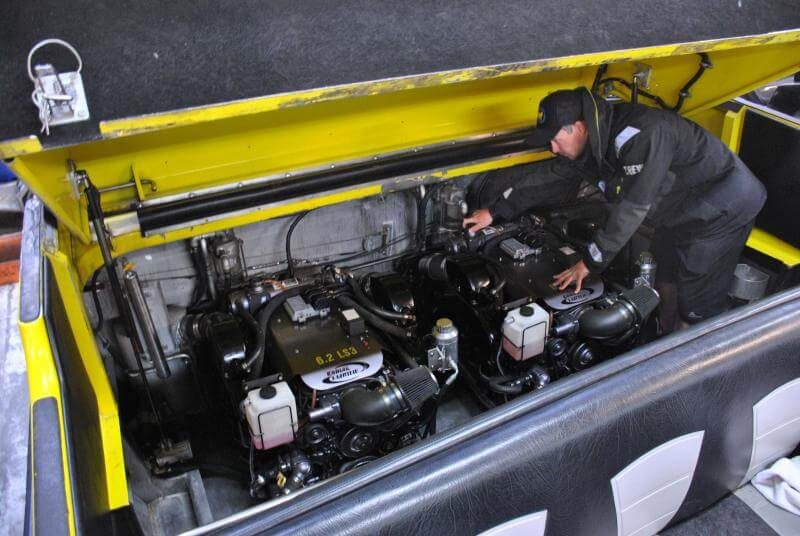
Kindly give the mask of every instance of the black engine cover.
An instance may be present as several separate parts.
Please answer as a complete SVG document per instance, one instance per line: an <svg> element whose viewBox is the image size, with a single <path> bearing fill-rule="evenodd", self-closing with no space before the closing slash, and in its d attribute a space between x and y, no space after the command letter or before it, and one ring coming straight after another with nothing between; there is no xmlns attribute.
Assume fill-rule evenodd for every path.
<svg viewBox="0 0 800 536"><path fill-rule="evenodd" d="M484 250L483 254L493 261L507 282L504 289L506 302L527 298L542 300L543 304L552 310L564 310L601 297L604 291L603 281L597 275L590 275L584 282L584 290L576 294L573 287L562 291L553 287L553 276L564 270L579 258L574 249L566 244L550 233L538 230L539 240L537 245L541 251L522 260L514 260L500 248L501 241L496 241ZM527 243L526 237L519 236L520 241Z"/></svg>
<svg viewBox="0 0 800 536"><path fill-rule="evenodd" d="M330 315L323 318L312 318L303 323L294 323L282 308L274 314L269 324L269 339L268 358L271 365L288 378L335 366L375 353L381 349L377 339L367 331L357 336L349 336L341 325L342 319L339 311L332 311Z"/></svg>

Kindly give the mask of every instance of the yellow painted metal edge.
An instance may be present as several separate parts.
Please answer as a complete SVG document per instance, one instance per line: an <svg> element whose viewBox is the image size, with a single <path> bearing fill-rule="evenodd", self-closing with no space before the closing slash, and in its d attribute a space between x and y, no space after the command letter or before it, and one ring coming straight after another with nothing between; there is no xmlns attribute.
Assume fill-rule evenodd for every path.
<svg viewBox="0 0 800 536"><path fill-rule="evenodd" d="M747 246L780 261L790 267L800 264L800 249L799 249L768 233L758 228L754 228L751 233L746 243Z"/></svg>
<svg viewBox="0 0 800 536"><path fill-rule="evenodd" d="M320 196L310 199L291 201L275 206L252 210L247 213L160 234L144 237L138 232L130 233L116 237L112 241L112 252L115 257L137 250L191 238L195 236L238 227L261 221L280 217L306 210L356 200L381 194L385 190L380 184L376 184ZM498 169L532 162L552 157L552 153L536 151L504 156L445 170L438 170L428 174L420 175L419 180L423 181L426 177L449 179L493 169ZM80 283L85 283L102 264L101 252L95 243L89 244L73 243L76 264Z"/></svg>
<svg viewBox="0 0 800 536"><path fill-rule="evenodd" d="M720 138L728 147L733 152L738 154L740 146L746 108L742 107L736 112L726 111L723 122L723 129Z"/></svg>
<svg viewBox="0 0 800 536"><path fill-rule="evenodd" d="M520 154L507 155L497 159L493 159L463 166L433 172L430 176L440 178L454 178L477 173L505 168L552 158L554 155L548 151L541 151L537 152L527 152Z"/></svg>
<svg viewBox="0 0 800 536"><path fill-rule="evenodd" d="M703 103L698 107L680 113L691 119L697 114L701 113L710 107L717 106L737 98L754 88L749 85L742 87L738 87L723 94L717 96L714 101ZM780 79L787 76L793 75L800 67L800 62L773 74L773 79ZM776 117L775 120L783 120Z"/></svg>
<svg viewBox="0 0 800 536"><path fill-rule="evenodd" d="M700 52L709 52L756 46L786 43L800 40L800 30L788 30L759 35L673 44L577 55L490 66L486 66L340 85L304 91L284 93L180 110L101 122L99 126L102 136L106 138L120 137L155 130L175 127L279 109L338 99L372 95L408 89L464 82L489 78L524 75L570 68L594 66L609 62L634 61Z"/></svg>
<svg viewBox="0 0 800 536"><path fill-rule="evenodd" d="M26 154L39 152L43 149L37 136L31 134L31 136L2 141L0 141L0 158L10 158Z"/></svg>
<svg viewBox="0 0 800 536"><path fill-rule="evenodd" d="M46 186L43 185L36 188L39 184L34 173L30 169L22 158L15 158L9 165L10 169L14 172L17 177L42 199L47 199L47 193ZM72 233L81 240L86 242L90 239L86 229L79 224L75 222L75 218L67 212L62 203L55 202L51 202L46 205L53 213L61 224L65 225L69 230ZM66 168L65 170L65 181L66 179Z"/></svg>
<svg viewBox="0 0 800 536"><path fill-rule="evenodd" d="M75 273L66 255L61 252L47 253L47 256L50 262L71 330L74 336L79 354L90 383L92 393L96 399L99 420L98 426L102 448L102 460L105 470L105 487L108 511L129 505L121 435L117 404L112 390L88 320Z"/></svg>
<svg viewBox="0 0 800 536"><path fill-rule="evenodd" d="M36 401L52 397L56 400L61 441L60 450L64 475L69 534L76 534L72 488L64 425L64 414L62 396L59 379L44 317L40 315L36 320L29 322L19 322L19 328L26 361L26 368L29 391L29 411L32 415L33 406ZM35 468L35 449L31 448L31 467ZM31 419L29 433L32 442L36 441L32 427L33 422ZM31 517L35 520L35 503L31 503ZM35 479L31 479L31 486L35 486ZM35 490L31 489L31 497Z"/></svg>

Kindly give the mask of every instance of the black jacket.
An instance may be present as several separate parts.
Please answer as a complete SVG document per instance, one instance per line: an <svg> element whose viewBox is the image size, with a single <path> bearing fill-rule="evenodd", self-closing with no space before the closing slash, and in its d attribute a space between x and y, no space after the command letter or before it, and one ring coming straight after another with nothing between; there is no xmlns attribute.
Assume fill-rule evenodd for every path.
<svg viewBox="0 0 800 536"><path fill-rule="evenodd" d="M589 141L582 157L571 163L604 192L611 206L605 226L599 232L583 257L591 271L600 271L608 265L646 218L655 227L666 227L688 237L724 219L729 222L733 219L746 223L755 218L766 197L764 188L752 174L731 174L732 169L744 165L720 140L699 126L673 112L627 103L613 107L603 99L587 92L584 99L584 113L589 131ZM746 177L734 184L727 178L733 175Z"/></svg>

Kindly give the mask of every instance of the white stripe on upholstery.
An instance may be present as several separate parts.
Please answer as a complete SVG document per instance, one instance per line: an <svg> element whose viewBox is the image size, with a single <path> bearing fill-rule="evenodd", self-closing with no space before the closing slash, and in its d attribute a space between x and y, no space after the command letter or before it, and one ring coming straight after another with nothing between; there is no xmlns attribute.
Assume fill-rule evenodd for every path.
<svg viewBox="0 0 800 536"><path fill-rule="evenodd" d="M705 431L699 431L676 438L657 447L640 457L611 479L611 483L616 509L618 536L652 536L667 525L681 505L689 489L696 467Z"/></svg>

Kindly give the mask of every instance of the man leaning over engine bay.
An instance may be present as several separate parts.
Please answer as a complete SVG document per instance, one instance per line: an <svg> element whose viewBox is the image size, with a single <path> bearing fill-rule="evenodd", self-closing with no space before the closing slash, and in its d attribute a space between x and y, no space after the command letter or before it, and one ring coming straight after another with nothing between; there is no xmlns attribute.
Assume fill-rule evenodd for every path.
<svg viewBox="0 0 800 536"><path fill-rule="evenodd" d="M553 277L560 290L574 284L577 292L589 273L602 273L647 217L656 230L650 246L658 264L656 288L662 299L663 327L667 333L673 329L676 308L684 327L723 312L727 307L727 294L732 284L734 270L756 217L766 200L765 188L739 158L717 138L699 126L674 112L631 103L612 105L586 88L553 92L541 101L536 136L541 145L549 141L551 151L585 179L602 191L609 205L608 219L582 254L582 260ZM505 215L507 199L501 199L493 206L475 211L463 222L473 232L491 224L495 217Z"/></svg>

